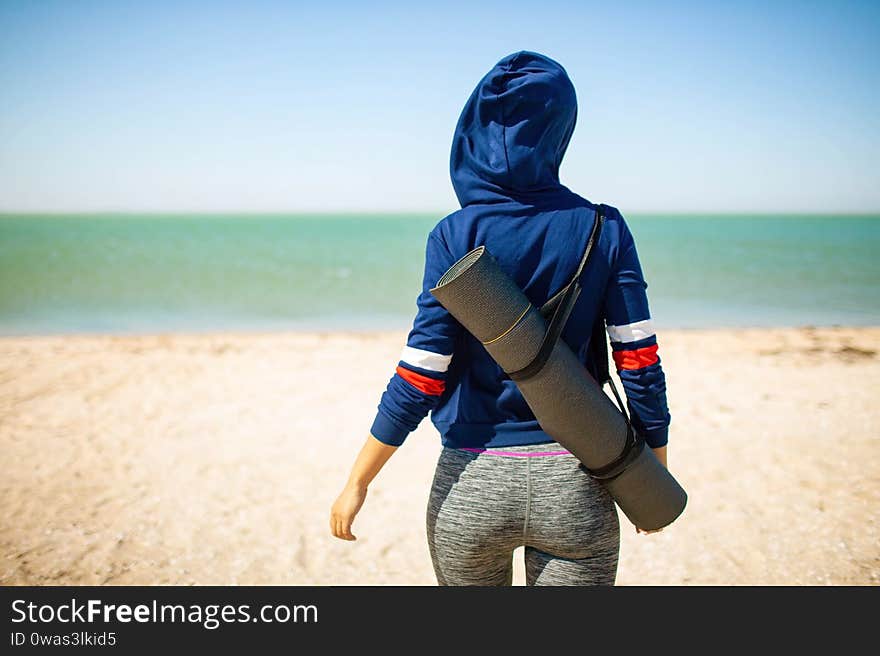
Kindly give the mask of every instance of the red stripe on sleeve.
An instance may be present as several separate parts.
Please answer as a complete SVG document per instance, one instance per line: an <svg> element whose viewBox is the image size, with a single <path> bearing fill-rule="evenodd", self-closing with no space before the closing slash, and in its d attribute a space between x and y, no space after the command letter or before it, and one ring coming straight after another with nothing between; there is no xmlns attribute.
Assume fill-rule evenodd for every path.
<svg viewBox="0 0 880 656"><path fill-rule="evenodd" d="M631 370L638 369L649 366L658 362L659 358L657 354L658 345L654 344L640 349L630 350L614 351L612 354L614 361L618 370Z"/></svg>
<svg viewBox="0 0 880 656"><path fill-rule="evenodd" d="M410 384L423 393L434 396L442 394L445 388L445 381L439 380L425 376L407 369L398 365L396 371L398 375Z"/></svg>

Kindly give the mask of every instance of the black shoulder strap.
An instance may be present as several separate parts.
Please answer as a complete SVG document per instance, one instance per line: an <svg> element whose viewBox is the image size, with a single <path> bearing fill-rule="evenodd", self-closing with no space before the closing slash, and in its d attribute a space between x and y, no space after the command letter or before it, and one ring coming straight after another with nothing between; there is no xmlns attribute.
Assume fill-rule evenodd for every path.
<svg viewBox="0 0 880 656"><path fill-rule="evenodd" d="M541 308L541 312L546 317L552 309L552 316L540 348L534 359L526 366L513 372L508 372L508 376L515 381L522 381L535 375L543 368L561 334L581 290L579 278L589 260L595 244L599 239L604 219L602 211L603 206L599 205L596 210L596 217L585 250L578 267L571 281Z"/></svg>
<svg viewBox="0 0 880 656"><path fill-rule="evenodd" d="M596 379L600 386L609 385L612 391L616 401L622 413L629 423L630 420L625 406L617 390L610 372L608 362L608 343L606 333L605 319L600 313L595 322L590 342L590 348L596 368Z"/></svg>
<svg viewBox="0 0 880 656"><path fill-rule="evenodd" d="M529 364L519 370L507 373L513 381L521 381L535 375L543 368L560 336L580 292L579 277L588 263L593 248L601 233L604 205L597 205L596 218L585 251L578 268L571 282L547 302L540 310L545 317L552 315L538 354ZM610 480L626 470L639 455L645 444L643 437L635 432L625 406L610 375L608 360L608 350L605 319L599 311L591 336L590 346L596 367L597 382L601 387L608 383L626 423L627 433L625 444L619 456L601 468L588 469L584 464L579 465L591 476L600 481Z"/></svg>
<svg viewBox="0 0 880 656"><path fill-rule="evenodd" d="M631 430L630 417L614 382L609 369L608 338L606 334L606 323L600 308L595 322L590 340L590 348L595 366L596 379L600 386L609 385L621 412L624 416ZM599 205L600 212L604 205Z"/></svg>
<svg viewBox="0 0 880 656"><path fill-rule="evenodd" d="M590 349L593 355L593 359L595 366L596 380L602 385L608 382L612 382L608 362L608 347L605 322L600 309L597 318L594 324L593 331L590 340Z"/></svg>

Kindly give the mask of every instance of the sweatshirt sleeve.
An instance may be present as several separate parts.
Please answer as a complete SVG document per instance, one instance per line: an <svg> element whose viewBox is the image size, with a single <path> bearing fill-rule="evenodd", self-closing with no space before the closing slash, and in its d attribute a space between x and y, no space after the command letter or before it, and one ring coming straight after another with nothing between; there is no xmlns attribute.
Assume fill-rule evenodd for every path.
<svg viewBox="0 0 880 656"><path fill-rule="evenodd" d="M649 310L645 282L633 238L624 220L620 216L619 225L620 230L617 257L611 271L604 308L608 334L611 342L613 359L625 392L634 429L643 437L648 445L655 448L667 444L670 419L667 403L665 378L658 353L658 345Z"/></svg>
<svg viewBox="0 0 880 656"><path fill-rule="evenodd" d="M437 404L445 389L448 368L453 356L453 346L462 327L429 292L455 260L441 236L435 230L430 233L427 242L422 290L417 300L417 314L395 370L380 400L378 411L370 431L375 438L388 445L399 446Z"/></svg>

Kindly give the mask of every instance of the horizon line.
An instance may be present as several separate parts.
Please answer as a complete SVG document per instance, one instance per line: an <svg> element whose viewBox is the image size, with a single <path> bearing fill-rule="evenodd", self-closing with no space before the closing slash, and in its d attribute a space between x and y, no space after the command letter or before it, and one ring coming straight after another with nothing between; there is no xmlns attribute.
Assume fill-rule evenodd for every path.
<svg viewBox="0 0 880 656"><path fill-rule="evenodd" d="M194 215L221 216L300 216L304 215L323 216L379 216L398 215L446 217L459 209L448 211L415 210L401 209L375 210L328 209L322 210L295 209L285 210L201 210L197 209L173 210L16 210L0 209L0 217L13 216L186 216ZM819 211L815 210L639 210L630 210L623 212L624 216L650 215L655 216L741 216L745 215L762 216L839 216L858 217L880 216L880 208L872 210Z"/></svg>

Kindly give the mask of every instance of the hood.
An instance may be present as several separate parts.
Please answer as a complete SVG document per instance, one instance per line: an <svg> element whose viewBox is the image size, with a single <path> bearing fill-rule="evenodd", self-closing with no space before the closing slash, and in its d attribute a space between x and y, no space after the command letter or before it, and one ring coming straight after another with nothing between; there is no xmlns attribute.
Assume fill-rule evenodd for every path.
<svg viewBox="0 0 880 656"><path fill-rule="evenodd" d="M501 59L478 84L468 100L457 123L451 151L450 170L454 190L462 207L471 204L501 202L531 197L535 194L564 190L559 181L558 170L576 124L577 104L575 90L564 68L552 59L534 52L522 51Z"/></svg>

